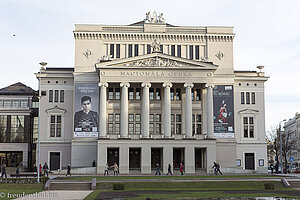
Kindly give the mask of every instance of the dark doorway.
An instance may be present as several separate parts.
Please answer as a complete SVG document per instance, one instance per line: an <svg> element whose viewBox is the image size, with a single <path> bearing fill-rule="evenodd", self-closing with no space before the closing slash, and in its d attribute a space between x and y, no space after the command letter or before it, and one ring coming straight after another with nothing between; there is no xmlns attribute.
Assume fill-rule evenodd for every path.
<svg viewBox="0 0 300 200"><path fill-rule="evenodd" d="M184 160L185 159L184 156L184 148L174 148L173 151L173 163L174 169L179 169L180 165L181 162L184 166L185 165Z"/></svg>
<svg viewBox="0 0 300 200"><path fill-rule="evenodd" d="M117 148L107 148L107 162L109 166L113 166L115 162L116 164L117 162L118 167L119 165L119 149Z"/></svg>
<svg viewBox="0 0 300 200"><path fill-rule="evenodd" d="M160 167L164 166L163 165L163 161L162 163L163 157L163 153L162 155L163 149L161 148L151 148L151 168L154 169L156 168L156 164L159 164Z"/></svg>
<svg viewBox="0 0 300 200"><path fill-rule="evenodd" d="M17 167L23 160L23 152L0 152L0 162L1 166L4 164L6 164L7 167Z"/></svg>
<svg viewBox="0 0 300 200"><path fill-rule="evenodd" d="M129 169L140 169L141 167L141 149L139 148L130 148L129 151Z"/></svg>
<svg viewBox="0 0 300 200"><path fill-rule="evenodd" d="M50 171L52 170L56 170L60 169L60 152L50 152Z"/></svg>
<svg viewBox="0 0 300 200"><path fill-rule="evenodd" d="M198 169L202 169L206 167L206 149L204 148L195 148L195 168Z"/></svg>
<svg viewBox="0 0 300 200"><path fill-rule="evenodd" d="M245 153L245 169L252 170L256 169L255 168L254 159L254 153Z"/></svg>

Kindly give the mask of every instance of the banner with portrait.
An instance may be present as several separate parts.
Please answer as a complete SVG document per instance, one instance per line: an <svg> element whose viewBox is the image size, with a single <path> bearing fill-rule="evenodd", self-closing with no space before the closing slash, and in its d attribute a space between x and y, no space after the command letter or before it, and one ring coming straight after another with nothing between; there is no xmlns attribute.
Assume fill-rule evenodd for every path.
<svg viewBox="0 0 300 200"><path fill-rule="evenodd" d="M93 84L89 83L79 83L75 84L75 91L74 124L74 137L98 137L98 122L99 124L98 116L99 94L99 89L97 83Z"/></svg>
<svg viewBox="0 0 300 200"><path fill-rule="evenodd" d="M216 85L214 88L213 92L214 114L214 134L216 138L234 138L234 106L233 89L233 85Z"/></svg>

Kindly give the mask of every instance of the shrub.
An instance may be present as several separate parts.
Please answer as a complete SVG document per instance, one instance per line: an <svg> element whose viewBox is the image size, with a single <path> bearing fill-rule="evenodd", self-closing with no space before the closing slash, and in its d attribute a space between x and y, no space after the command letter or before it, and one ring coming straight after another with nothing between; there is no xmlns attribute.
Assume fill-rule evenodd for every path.
<svg viewBox="0 0 300 200"><path fill-rule="evenodd" d="M118 183L117 184L113 184L113 190L124 190L125 186L124 184Z"/></svg>
<svg viewBox="0 0 300 200"><path fill-rule="evenodd" d="M265 183L264 185L265 189L269 190L267 189L272 190L276 187L275 186L274 183Z"/></svg>

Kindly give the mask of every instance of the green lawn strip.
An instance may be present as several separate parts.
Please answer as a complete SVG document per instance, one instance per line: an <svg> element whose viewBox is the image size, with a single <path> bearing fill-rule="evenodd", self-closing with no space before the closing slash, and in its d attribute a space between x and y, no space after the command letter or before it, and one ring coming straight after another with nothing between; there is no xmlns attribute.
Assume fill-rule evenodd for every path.
<svg viewBox="0 0 300 200"><path fill-rule="evenodd" d="M225 176L81 176L63 177L59 177L56 179L69 180L90 180L93 178L97 178L98 181L105 180L130 180L147 179L145 180L152 179L166 180L173 179L220 179L218 178L222 179L226 178L227 179L234 179L247 178L251 179L258 178L279 178L281 177L270 175L232 175L228 176L224 175Z"/></svg>
<svg viewBox="0 0 300 200"><path fill-rule="evenodd" d="M1 200L6 199L10 199L12 198L7 198L8 196L8 194L23 194L23 192L26 194L31 194L37 192L43 191L44 184L42 183L36 183L34 184L0 184L0 193L3 192L5 193L5 197L3 198L1 198Z"/></svg>
<svg viewBox="0 0 300 200"><path fill-rule="evenodd" d="M92 200L96 199L96 197L100 194L101 190L96 190L94 191L88 195L88 196L83 199L85 200Z"/></svg>
<svg viewBox="0 0 300 200"><path fill-rule="evenodd" d="M189 182L118 182L118 184L125 184L125 191L144 190L264 190L264 184L268 181L243 181L239 182L233 181L193 181ZM116 183L112 182L106 182L104 183L97 183L97 189L112 189L112 185ZM285 187L279 182L273 182L275 186L275 190L292 190Z"/></svg>
<svg viewBox="0 0 300 200"><path fill-rule="evenodd" d="M284 197L297 198L297 197L274 193L259 193L245 194L241 193L237 194L227 194L221 191L219 192L193 192L174 194L138 194L138 197L132 198L127 198L131 200L136 200L149 198L154 199L174 199L193 198L237 198L237 197L241 198L266 197Z"/></svg>

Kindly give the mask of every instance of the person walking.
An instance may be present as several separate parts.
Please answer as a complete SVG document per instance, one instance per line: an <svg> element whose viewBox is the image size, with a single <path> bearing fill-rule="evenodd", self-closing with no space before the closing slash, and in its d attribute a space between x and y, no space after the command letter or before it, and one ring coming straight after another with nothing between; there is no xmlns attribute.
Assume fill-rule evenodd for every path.
<svg viewBox="0 0 300 200"><path fill-rule="evenodd" d="M67 167L67 172L66 176L69 175L71 176L71 167L69 163Z"/></svg>
<svg viewBox="0 0 300 200"><path fill-rule="evenodd" d="M42 175L42 168L43 168L41 164L39 164L39 170L40 178Z"/></svg>
<svg viewBox="0 0 300 200"><path fill-rule="evenodd" d="M172 165L168 164L168 171L166 175L167 177L169 174L172 175L172 171L171 166Z"/></svg>
<svg viewBox="0 0 300 200"><path fill-rule="evenodd" d="M180 163L180 172L182 176L184 172L184 167L182 163Z"/></svg>
<svg viewBox="0 0 300 200"><path fill-rule="evenodd" d="M217 175L218 173L217 169L218 167L217 163L215 162L214 161L212 169L214 169L214 174Z"/></svg>
<svg viewBox="0 0 300 200"><path fill-rule="evenodd" d="M114 176L119 175L119 168L117 164L118 163L114 163L113 167L114 169Z"/></svg>
<svg viewBox="0 0 300 200"><path fill-rule="evenodd" d="M3 164L2 167L2 171L1 169L2 173L2 178L4 178L4 175L6 179L7 177L6 168L6 164Z"/></svg>
<svg viewBox="0 0 300 200"><path fill-rule="evenodd" d="M217 173L220 173L222 176L222 172L220 170L220 166L219 162L216 163L217 167Z"/></svg>
<svg viewBox="0 0 300 200"><path fill-rule="evenodd" d="M18 165L16 169L16 178L20 178L20 165Z"/></svg>
<svg viewBox="0 0 300 200"><path fill-rule="evenodd" d="M108 177L109 173L109 167L108 163L106 163L104 172L104 176L107 175Z"/></svg>
<svg viewBox="0 0 300 200"><path fill-rule="evenodd" d="M43 173L46 177L46 174L48 178L48 166L46 162L45 161L43 168Z"/></svg>
<svg viewBox="0 0 300 200"><path fill-rule="evenodd" d="M161 175L159 164L157 162L156 167L156 171L155 175Z"/></svg>

